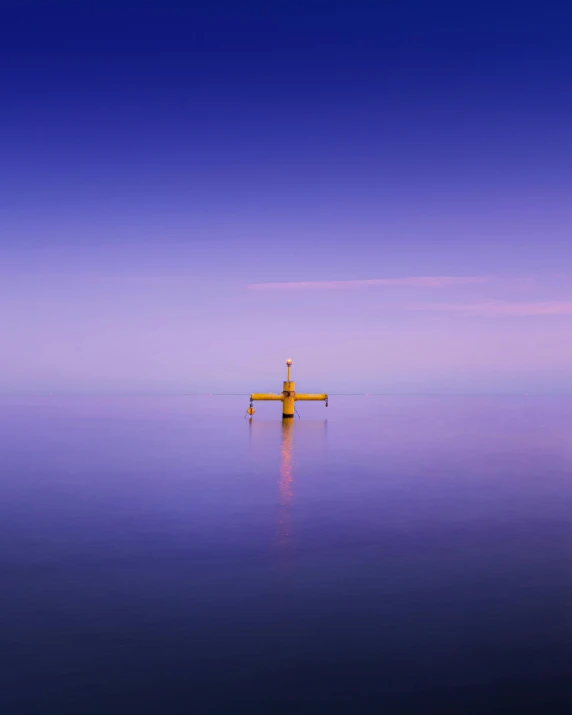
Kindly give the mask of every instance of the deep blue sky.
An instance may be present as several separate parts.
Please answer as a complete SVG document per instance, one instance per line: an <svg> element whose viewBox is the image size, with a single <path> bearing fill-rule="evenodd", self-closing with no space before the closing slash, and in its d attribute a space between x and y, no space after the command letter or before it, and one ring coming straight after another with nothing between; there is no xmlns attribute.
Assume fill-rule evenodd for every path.
<svg viewBox="0 0 572 715"><path fill-rule="evenodd" d="M569 283L572 169L572 31L568 9L545 3L210 3L185 5L112 3L38 4L19 2L1 10L0 47L2 112L0 118L0 295L9 345L2 357L0 390L209 389L270 378L290 351L313 378L345 372L347 388L382 389L495 389L571 385L569 340L572 299ZM428 277L487 277L487 281L430 288L420 284L339 287L331 281ZM327 288L279 288L252 293L250 283L325 282Z"/></svg>

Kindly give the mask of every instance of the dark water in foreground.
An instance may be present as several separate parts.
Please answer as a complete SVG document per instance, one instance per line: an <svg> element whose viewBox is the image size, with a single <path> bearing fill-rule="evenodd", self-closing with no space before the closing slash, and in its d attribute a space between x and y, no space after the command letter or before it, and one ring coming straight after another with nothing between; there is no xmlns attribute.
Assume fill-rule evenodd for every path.
<svg viewBox="0 0 572 715"><path fill-rule="evenodd" d="M547 713L572 712L572 399L540 397L333 397L327 411L322 404L301 404L302 419L283 427L277 404L261 405L252 422L243 419L246 397L122 398L49 398L0 400L1 665L0 712L4 715L59 713L252 713Z"/></svg>

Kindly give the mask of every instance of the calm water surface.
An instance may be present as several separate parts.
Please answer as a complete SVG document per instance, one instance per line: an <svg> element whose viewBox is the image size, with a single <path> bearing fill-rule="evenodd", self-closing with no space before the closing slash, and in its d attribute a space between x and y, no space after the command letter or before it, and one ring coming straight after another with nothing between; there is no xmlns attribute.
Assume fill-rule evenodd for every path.
<svg viewBox="0 0 572 715"><path fill-rule="evenodd" d="M277 404L260 405L253 420L243 419L247 397L3 398L0 402L1 665L0 712L6 715L88 713L270 713L293 715L312 713L572 713L572 399L544 397L332 397L328 410L320 403L298 406L302 419L282 425Z"/></svg>

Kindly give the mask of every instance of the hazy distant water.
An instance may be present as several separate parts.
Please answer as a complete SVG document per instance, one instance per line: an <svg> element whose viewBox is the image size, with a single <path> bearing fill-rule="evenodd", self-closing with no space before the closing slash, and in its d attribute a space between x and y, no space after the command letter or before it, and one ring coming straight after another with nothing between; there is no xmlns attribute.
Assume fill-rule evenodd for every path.
<svg viewBox="0 0 572 715"><path fill-rule="evenodd" d="M0 399L1 667L0 712L10 715L22 713L266 713L572 713L572 399L524 397L333 397L328 410L320 403L298 405L302 418L283 427L277 404L259 405L252 421L243 418L247 397Z"/></svg>

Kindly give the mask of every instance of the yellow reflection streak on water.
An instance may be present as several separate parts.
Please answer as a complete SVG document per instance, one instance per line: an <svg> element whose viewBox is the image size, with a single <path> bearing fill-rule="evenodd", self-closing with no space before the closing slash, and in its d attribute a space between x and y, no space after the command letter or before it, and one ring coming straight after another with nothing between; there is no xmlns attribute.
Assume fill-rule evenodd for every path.
<svg viewBox="0 0 572 715"><path fill-rule="evenodd" d="M278 492L276 502L276 539L275 543L278 548L278 560L283 566L290 560L293 534L292 513L295 498L294 489L294 465L293 461L294 445L294 431L302 430L302 434L310 435L314 432L317 438L310 441L317 445L320 441L320 431L316 432L316 428L322 431L323 437L327 439L327 420L321 421L296 421L288 419L282 421L280 429L280 458L278 474ZM260 464L265 466L273 451L273 443L272 434L278 426L276 422L256 421L249 417L249 438L254 454L259 454L261 459ZM257 432L264 438L260 443L255 437Z"/></svg>
<svg viewBox="0 0 572 715"><path fill-rule="evenodd" d="M284 420L282 424L282 433L281 456L279 485L280 497L280 503L285 506L292 500L293 493L292 489L293 485L292 470L292 452L293 420Z"/></svg>
<svg viewBox="0 0 572 715"><path fill-rule="evenodd" d="M290 507L293 497L292 447L293 433L294 424L292 420L284 420L282 424L281 458L280 462L279 479L279 494L278 527L278 541L283 545L288 541L291 535L290 512Z"/></svg>

